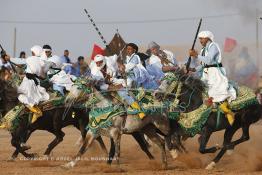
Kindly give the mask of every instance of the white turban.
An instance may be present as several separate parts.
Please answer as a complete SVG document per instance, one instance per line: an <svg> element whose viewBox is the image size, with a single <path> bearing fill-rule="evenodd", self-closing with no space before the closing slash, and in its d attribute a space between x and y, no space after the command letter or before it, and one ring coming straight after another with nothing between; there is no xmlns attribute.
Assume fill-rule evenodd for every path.
<svg viewBox="0 0 262 175"><path fill-rule="evenodd" d="M102 55L99 54L94 57L94 61L95 63L98 62L103 61L103 64L99 67L97 66L99 69L100 70L104 67L106 63L105 62L105 57Z"/></svg>
<svg viewBox="0 0 262 175"><path fill-rule="evenodd" d="M94 59L95 62L104 61L105 59L103 55L102 55L99 54L95 56Z"/></svg>
<svg viewBox="0 0 262 175"><path fill-rule="evenodd" d="M148 44L148 49L150 49L155 48L160 49L160 46L155 42L153 41Z"/></svg>
<svg viewBox="0 0 262 175"><path fill-rule="evenodd" d="M212 41L214 41L214 36L212 32L208 31L202 31L198 34L198 38L208 38Z"/></svg>
<svg viewBox="0 0 262 175"><path fill-rule="evenodd" d="M42 47L37 45L36 45L32 47L31 50L35 55L35 56L40 57L43 51Z"/></svg>

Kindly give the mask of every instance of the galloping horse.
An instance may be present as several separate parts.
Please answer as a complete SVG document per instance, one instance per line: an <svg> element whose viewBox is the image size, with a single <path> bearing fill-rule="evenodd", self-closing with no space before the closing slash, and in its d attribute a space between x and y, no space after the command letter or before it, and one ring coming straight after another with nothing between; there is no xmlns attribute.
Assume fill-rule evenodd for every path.
<svg viewBox="0 0 262 175"><path fill-rule="evenodd" d="M110 113L114 114L109 120L105 126L96 128L96 130L89 129L88 133L92 136L89 139L84 141L82 146L79 151L75 157L76 158L63 166L69 168L74 167L79 160L80 157L85 153L87 149L97 137L101 135L109 137L115 144L111 145L110 156L108 163L111 163L114 155L119 165L120 145L121 134L131 134L140 131L146 135L157 145L158 145L161 151L162 163L163 168L167 168L167 161L165 149L165 144L161 137L157 134L155 126L164 134L168 134L169 130L169 123L167 117L159 116L159 114L147 116L143 120L139 119L137 115L127 115L125 110L120 111L122 104L114 103L112 105L112 99L105 98L101 93L95 89L94 84L92 81L88 83L83 82L83 83L73 85L72 89L67 97L66 102L70 104L80 98L86 98L87 101L91 110L96 109L107 111L108 112L104 114ZM106 121L106 115L99 115L97 119L90 121L89 127L96 123ZM112 111L110 108L112 107ZM111 110L109 112L107 110Z"/></svg>
<svg viewBox="0 0 262 175"><path fill-rule="evenodd" d="M210 164L205 169L211 169L215 167L216 163L220 160L227 150L234 149L235 146L250 139L249 130L250 125L256 122L261 118L262 112L261 105L255 102L251 104L234 111L235 113L235 120L232 126L229 124L227 119L223 113L218 114L217 112L211 112L205 123L203 125L198 133L200 134L199 141L200 145L199 152L203 154L208 153L215 153L218 149L220 151ZM179 106L184 106L179 110L183 110L184 114L195 110L205 103L203 100L203 94L205 94L205 90L206 88L203 82L199 79L193 76L180 73L178 76L178 81L182 82L181 92L178 97L179 102ZM205 148L212 133L220 130L225 130L224 136L224 140L222 148L216 146L209 148ZM180 135L186 138L190 136L184 132L186 131L178 124L177 120L171 120L171 128L175 130L171 131L176 134L174 136ZM231 140L236 131L241 128L243 132L241 138L234 141ZM171 141L176 141L175 139L171 139Z"/></svg>

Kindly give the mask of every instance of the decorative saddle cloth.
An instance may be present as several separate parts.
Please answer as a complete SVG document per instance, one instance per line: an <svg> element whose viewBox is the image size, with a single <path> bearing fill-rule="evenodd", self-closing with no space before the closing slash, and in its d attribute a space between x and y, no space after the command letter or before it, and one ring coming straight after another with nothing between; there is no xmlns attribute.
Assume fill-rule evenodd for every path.
<svg viewBox="0 0 262 175"><path fill-rule="evenodd" d="M125 102L121 100L119 96L115 93L111 94L113 93L109 94L121 102L117 105L111 105L107 107L100 109L102 108L93 108L89 113L89 123L87 129L90 129L94 134L102 128L106 128L112 126L112 118L115 116L120 116L124 114L133 115L139 119L140 120L138 116L137 115L140 111L137 110L130 107L125 108ZM164 102L160 102L156 100L155 100L151 92L146 92L142 89L140 89L135 92L131 92L132 96L139 102L141 109L147 115L154 113L154 114L159 113L161 113L163 110L168 108L168 104L167 106ZM85 106L89 106L92 102L93 104L100 101L99 100L94 94L85 104Z"/></svg>
<svg viewBox="0 0 262 175"><path fill-rule="evenodd" d="M98 132L100 129L105 128L112 126L112 118L115 116L120 116L126 113L123 107L124 106L119 106L115 105L117 106L110 106L103 108L93 108L89 113L89 123L87 127L87 129L90 129L94 134Z"/></svg>
<svg viewBox="0 0 262 175"><path fill-rule="evenodd" d="M170 118L178 120L178 122L180 125L188 135L193 137L194 136L201 131L201 130L203 126L206 122L209 116L213 109L205 104L202 104L199 108L193 111L186 113L181 113L178 115L173 114L175 113L170 112ZM256 98L256 96L252 89L249 88L244 86L241 86L238 90L238 95L236 99L229 104L230 108L235 111L242 109L254 104L258 104L258 102ZM218 111L220 110L216 109L214 109Z"/></svg>
<svg viewBox="0 0 262 175"><path fill-rule="evenodd" d="M24 114L30 114L30 112L24 104L19 104L12 109L2 118L0 122L2 127L10 131L12 131L16 129L19 124L20 119L21 120L20 116L21 116ZM47 101L40 104L39 105L39 109L40 107L41 111L45 111L53 109L64 105L65 96L58 96L54 94L51 94L50 96L51 98Z"/></svg>

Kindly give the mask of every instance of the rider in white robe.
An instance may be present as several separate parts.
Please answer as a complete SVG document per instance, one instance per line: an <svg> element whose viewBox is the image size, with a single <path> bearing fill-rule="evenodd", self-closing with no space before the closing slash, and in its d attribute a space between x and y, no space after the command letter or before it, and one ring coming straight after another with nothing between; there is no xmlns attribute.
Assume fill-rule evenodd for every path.
<svg viewBox="0 0 262 175"><path fill-rule="evenodd" d="M134 87L142 87L146 89L153 89L153 90L158 88L158 86L153 76L151 76L143 65L142 64L139 55L137 55L138 50L138 46L137 45L133 43L129 43L128 45L127 43L127 53L126 60L124 66L125 71L127 75L127 86L128 88L132 88L132 84L134 84L133 88Z"/></svg>
<svg viewBox="0 0 262 175"><path fill-rule="evenodd" d="M124 79L120 79L116 78L117 69L116 64L115 65L117 57L115 55L115 57L111 59L108 59L101 55L96 55L93 62L90 67L91 69L91 74L92 78L98 81L98 84L101 90L106 91L112 91L116 90L116 91L120 97L124 100L133 108L138 110L139 111L138 115L142 120L145 116L145 115L141 110L139 104L129 95L127 91L124 87L126 87L126 84ZM112 60L113 59L116 60L114 61L115 63L112 63Z"/></svg>
<svg viewBox="0 0 262 175"><path fill-rule="evenodd" d="M160 83L161 80L167 72L177 70L177 62L174 55L171 51L165 50L161 50L159 45L153 41L149 43L148 47L149 51L150 49L151 55L147 63L146 67L149 73L150 74L154 77L156 81ZM163 59L164 57L165 59L165 60Z"/></svg>
<svg viewBox="0 0 262 175"><path fill-rule="evenodd" d="M64 96L64 89L68 91L70 91L71 88L73 84L72 80L76 79L76 77L72 75L66 74L66 73L63 69L64 65L65 65L62 60L61 57L54 55L52 55L52 48L48 45L44 45L43 47L43 51L44 51L41 56L41 58L51 65L46 67L47 70L49 75L51 74L55 74L50 78L50 82L54 83L53 84L53 90L57 91L58 92L62 95ZM59 70L49 69L50 67L60 69L62 70Z"/></svg>
<svg viewBox="0 0 262 175"><path fill-rule="evenodd" d="M24 104L34 113L33 117L32 122L36 121L38 117L40 117L42 114L41 110L36 106L42 101L46 101L49 99L49 95L46 91L45 88L41 87L40 84L39 78L44 78L46 73L44 70L45 64L45 63L41 58L40 60L40 56L42 52L42 48L39 46L35 46L31 48L32 53L31 57L26 58L26 68L25 73L26 71L26 76L24 77L22 82L18 88L18 94L19 94L18 98L20 102Z"/></svg>
<svg viewBox="0 0 262 175"><path fill-rule="evenodd" d="M232 111L228 107L228 103L226 103L236 99L236 92L234 88L230 85L226 76L226 72L222 64L222 60L221 53L220 49L217 43L214 42L214 35L209 31L201 31L198 36L203 47L199 55L195 50L190 50L190 56L197 59L201 62L201 66L198 67L197 70L202 72L201 78L206 84L208 88L208 94L212 99L212 101L220 104L220 108L224 111L227 117L230 124L233 124L234 120L234 115Z"/></svg>

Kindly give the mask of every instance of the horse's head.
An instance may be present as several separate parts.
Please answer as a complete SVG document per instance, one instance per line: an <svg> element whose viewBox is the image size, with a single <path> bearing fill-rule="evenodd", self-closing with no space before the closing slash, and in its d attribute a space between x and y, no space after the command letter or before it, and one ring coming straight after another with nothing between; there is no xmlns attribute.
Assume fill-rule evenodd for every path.
<svg viewBox="0 0 262 175"><path fill-rule="evenodd" d="M83 78L79 78L75 80L74 83L71 88L69 93L66 98L65 101L66 106L69 106L73 104L73 103L78 101L82 99L88 99L89 95L92 93L92 89L93 87L94 81L93 81L89 79Z"/></svg>
<svg viewBox="0 0 262 175"><path fill-rule="evenodd" d="M186 109L183 109L189 112L197 108L202 104L203 104L203 93L204 95L206 88L206 84L205 86L204 82L194 75L191 74L181 73L181 71L178 77L178 81L182 83L181 90L180 94L178 98L181 106L182 106Z"/></svg>
<svg viewBox="0 0 262 175"><path fill-rule="evenodd" d="M172 99L177 97L177 99L179 102L179 107L180 105L182 111L189 111L196 108L202 104L202 93L204 93L205 89L205 84L198 78L193 75L184 73L183 69L178 69L176 72L168 73L162 80L158 90L155 91L155 96L156 98L160 97L163 98L163 95L171 98Z"/></svg>

